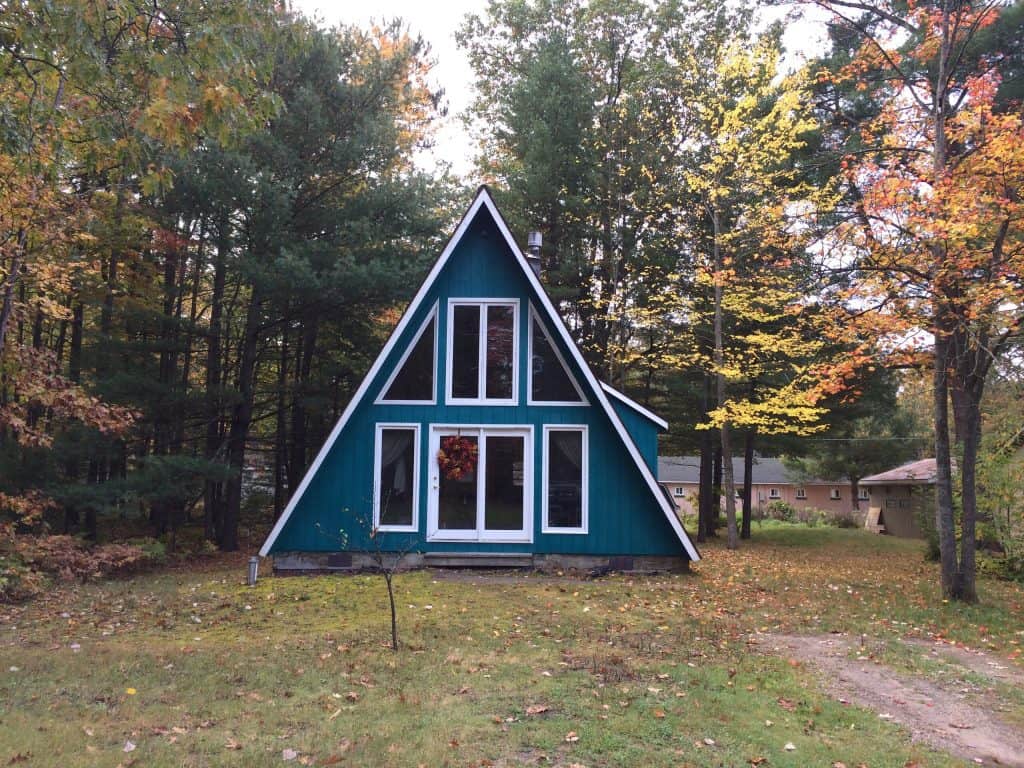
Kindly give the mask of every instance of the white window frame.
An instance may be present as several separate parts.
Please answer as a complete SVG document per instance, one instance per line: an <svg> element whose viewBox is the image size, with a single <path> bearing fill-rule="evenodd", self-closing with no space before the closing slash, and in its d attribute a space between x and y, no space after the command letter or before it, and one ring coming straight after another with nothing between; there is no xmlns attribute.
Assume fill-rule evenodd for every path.
<svg viewBox="0 0 1024 768"><path fill-rule="evenodd" d="M831 501L841 500L841 490L833 486L830 490L830 495L829 497Z"/></svg>
<svg viewBox="0 0 1024 768"><path fill-rule="evenodd" d="M870 493L868 488L862 487L858 487L858 500L864 501L870 500Z"/></svg>
<svg viewBox="0 0 1024 768"><path fill-rule="evenodd" d="M805 487L797 487L795 494L795 498L798 500L806 500L807 496Z"/></svg>
<svg viewBox="0 0 1024 768"><path fill-rule="evenodd" d="M431 478L431 489L428 496L426 542L450 542L467 541L483 543L532 543L534 527L534 431L533 425L465 424L430 424L429 459L428 468ZM442 530L438 524L438 500L439 470L437 466L436 453L439 448L441 433L455 432L478 438L477 477L477 520L475 530L456 531ZM523 529L514 531L487 531L485 527L486 469L486 438L492 436L515 436L524 438L523 479L523 494L524 500ZM484 467L484 475L480 471L480 467Z"/></svg>
<svg viewBox="0 0 1024 768"><path fill-rule="evenodd" d="M382 422L375 425L373 496L373 528L382 532L418 532L419 528L420 476L420 423L400 423ZM414 431L413 445L414 449L414 458L412 512L412 522L410 526L380 525L381 501L381 492L380 483L382 451L382 434L385 429L405 429Z"/></svg>
<svg viewBox="0 0 1024 768"><path fill-rule="evenodd" d="M772 500L778 500L782 498L781 491L776 487L770 487L768 497Z"/></svg>
<svg viewBox="0 0 1024 768"><path fill-rule="evenodd" d="M438 375L438 348L440 333L438 319L438 305L436 302L420 326L381 389L373 404L402 405L437 405ZM385 399L386 394L428 327L432 319L434 322L434 339L432 365L433 376L431 398L427 400L395 400Z"/></svg>
<svg viewBox="0 0 1024 768"><path fill-rule="evenodd" d="M544 324L539 314L531 303L529 307L527 329L527 388L526 393L527 405L546 406L586 406L590 404L579 384ZM533 325L535 321L541 331L576 391L579 397L579 401L548 401L534 400L532 396L533 370Z"/></svg>
<svg viewBox="0 0 1024 768"><path fill-rule="evenodd" d="M685 497L685 490L683 486L675 486L673 489L673 497L680 498Z"/></svg>
<svg viewBox="0 0 1024 768"><path fill-rule="evenodd" d="M520 300L516 298L452 298L448 300L446 331L446 368L445 405L499 405L514 406L518 405L519 389L520 343ZM512 397L508 399L486 398L486 336L487 308L491 306L512 306L513 313ZM454 311L456 306L474 306L479 308L478 365L478 398L457 398L453 396L453 325Z"/></svg>
<svg viewBox="0 0 1024 768"><path fill-rule="evenodd" d="M586 535L589 529L589 430L586 424L552 424L543 426L542 457L542 534L553 534ZM548 516L548 495L550 475L549 468L549 445L551 432L582 432L582 453L581 526L574 528L550 526Z"/></svg>

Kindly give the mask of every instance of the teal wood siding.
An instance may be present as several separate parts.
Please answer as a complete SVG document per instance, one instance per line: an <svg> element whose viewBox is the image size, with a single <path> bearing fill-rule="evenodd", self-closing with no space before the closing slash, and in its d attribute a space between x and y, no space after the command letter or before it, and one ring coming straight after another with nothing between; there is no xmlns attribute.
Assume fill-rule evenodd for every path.
<svg viewBox="0 0 1024 768"><path fill-rule="evenodd" d="M633 439L645 462L655 476L657 475L658 437L659 427L647 418L626 404L615 398L610 398L614 410Z"/></svg>
<svg viewBox="0 0 1024 768"><path fill-rule="evenodd" d="M379 423L419 423L418 533L381 533L381 548L398 550L414 540L413 549L424 552L497 551L602 555L685 555L684 549L611 423L556 334L551 335L591 404L583 406L526 406L528 379L527 339L530 302L539 305L490 216L479 214L461 241L350 418L273 545L273 552L297 551L318 552L339 550L339 530L345 532L350 550L374 549L367 535L373 507L375 425ZM433 542L425 541L430 478L428 450L431 424L474 426L499 425L533 426L533 543ZM516 406L444 405L447 328L447 303L449 298L518 298L520 302L517 340L519 355L518 402ZM588 425L589 471L589 534L542 534L543 425L580 424ZM438 357L435 382L437 405L374 404L390 374L434 305L438 305ZM642 417L627 409L619 415L639 438L641 452L652 469L656 469L657 431L630 422Z"/></svg>

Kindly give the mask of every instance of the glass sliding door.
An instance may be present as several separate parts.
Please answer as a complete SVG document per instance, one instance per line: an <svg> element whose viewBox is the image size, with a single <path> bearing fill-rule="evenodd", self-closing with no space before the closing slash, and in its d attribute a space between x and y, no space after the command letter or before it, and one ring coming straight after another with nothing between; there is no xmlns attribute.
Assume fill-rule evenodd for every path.
<svg viewBox="0 0 1024 768"><path fill-rule="evenodd" d="M428 540L497 542L530 541L532 537L532 432L529 428L475 427L435 427L431 429L430 490L427 533Z"/></svg>

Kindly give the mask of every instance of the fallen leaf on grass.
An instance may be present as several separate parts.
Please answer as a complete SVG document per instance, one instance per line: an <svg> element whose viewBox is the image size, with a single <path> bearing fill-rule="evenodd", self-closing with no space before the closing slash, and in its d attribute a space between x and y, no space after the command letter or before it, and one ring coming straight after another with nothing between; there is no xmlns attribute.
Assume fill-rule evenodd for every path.
<svg viewBox="0 0 1024 768"><path fill-rule="evenodd" d="M290 761L295 760L298 756L298 752L295 750L290 748L286 748L282 750L282 760L286 761Z"/></svg>
<svg viewBox="0 0 1024 768"><path fill-rule="evenodd" d="M834 761L832 764L832 768L847 768L846 764L841 761Z"/></svg>
<svg viewBox="0 0 1024 768"><path fill-rule="evenodd" d="M768 762L767 758L762 756L759 756L751 758L748 761L751 766L760 766Z"/></svg>
<svg viewBox="0 0 1024 768"><path fill-rule="evenodd" d="M792 701L785 698L781 698L776 699L779 706L788 711L794 711L796 707L796 703Z"/></svg>
<svg viewBox="0 0 1024 768"><path fill-rule="evenodd" d="M225 743L225 748L229 750L241 750L243 747L241 743L232 738L228 738Z"/></svg>
<svg viewBox="0 0 1024 768"><path fill-rule="evenodd" d="M787 751L793 751L797 748L795 746L792 742L788 742L784 745L784 749Z"/></svg>
<svg viewBox="0 0 1024 768"><path fill-rule="evenodd" d="M703 740L703 744L707 746L715 746L717 742L713 739L706 737Z"/></svg>
<svg viewBox="0 0 1024 768"><path fill-rule="evenodd" d="M550 707L546 705L531 705L527 707L525 711L527 715L533 716L537 715L542 714L549 711Z"/></svg>
<svg viewBox="0 0 1024 768"><path fill-rule="evenodd" d="M123 746L123 752L128 753L133 752L137 747L135 743L128 739Z"/></svg>
<svg viewBox="0 0 1024 768"><path fill-rule="evenodd" d="M137 694L137 690L132 687L128 687L130 688L126 688L125 693L130 696L133 696Z"/></svg>
<svg viewBox="0 0 1024 768"><path fill-rule="evenodd" d="M579 735L573 731L569 731L565 737L565 742L571 743L575 743L579 741Z"/></svg>
<svg viewBox="0 0 1024 768"><path fill-rule="evenodd" d="M348 691L345 695L346 700L353 702L357 702L359 699L359 694L353 691Z"/></svg>
<svg viewBox="0 0 1024 768"><path fill-rule="evenodd" d="M666 713L662 710L656 708L653 712L653 716L657 719L663 719L666 717Z"/></svg>

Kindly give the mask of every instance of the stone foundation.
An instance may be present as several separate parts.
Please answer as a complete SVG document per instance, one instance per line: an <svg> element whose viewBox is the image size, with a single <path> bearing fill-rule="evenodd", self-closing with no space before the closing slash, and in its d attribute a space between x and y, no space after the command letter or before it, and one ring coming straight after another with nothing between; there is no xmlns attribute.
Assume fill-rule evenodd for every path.
<svg viewBox="0 0 1024 768"><path fill-rule="evenodd" d="M580 571L665 572L689 572L689 560L684 557L656 556L610 556L510 553L417 553L407 553L401 560L398 570L409 570L429 567L530 568L545 572L576 570ZM345 573L377 568L375 555L360 552L323 553L285 552L273 555L273 573L278 574L293 574L335 572ZM383 553L384 563L390 567L398 556L393 553Z"/></svg>

